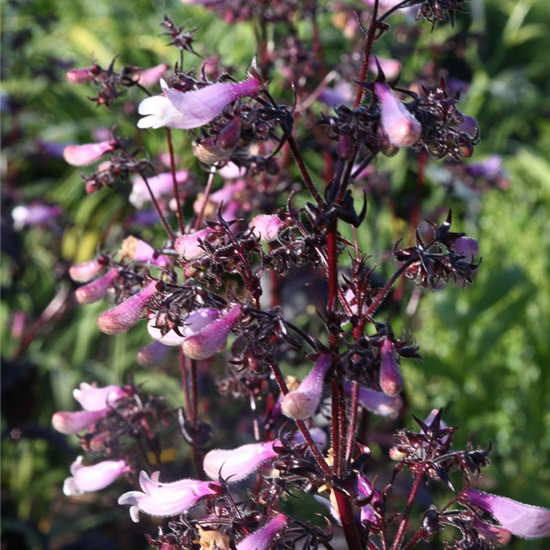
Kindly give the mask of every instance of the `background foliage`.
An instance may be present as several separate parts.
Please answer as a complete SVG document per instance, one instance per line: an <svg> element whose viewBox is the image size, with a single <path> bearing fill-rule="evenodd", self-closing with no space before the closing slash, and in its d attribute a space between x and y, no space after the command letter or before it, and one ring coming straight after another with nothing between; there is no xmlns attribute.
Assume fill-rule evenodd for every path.
<svg viewBox="0 0 550 550"><path fill-rule="evenodd" d="M52 432L49 421L54 410L73 410L72 391L82 380L118 384L131 374L151 392L163 392L176 405L180 397L174 365L165 365L153 373L135 365L135 350L146 342L144 327L113 338L100 335L94 324L105 303L78 308L64 295L72 289L66 271L68 265L91 258L106 238L106 228L130 214L125 192L106 191L87 197L77 171L45 152L45 144L89 142L93 128L118 124L121 133L133 134L136 116L96 109L87 99L90 90L65 83L66 65L86 66L92 57L105 67L116 54L123 63L150 66L162 61L175 62L178 54L167 49L157 26L166 11L178 21L201 25L197 35L203 52L217 52L242 75L256 48L250 25L227 25L204 10L167 0L108 1L12 0L3 5L3 134L2 287L2 462L3 548L136 548L144 546L141 530L131 526L125 511L112 506L115 494L107 492L76 505L61 495L62 483L77 452L76 442ZM459 18L456 29L480 34L480 40L466 48L465 58L473 70L462 111L478 118L483 137L473 160L501 154L511 183L509 189L475 193L468 190L447 196L436 161L430 161L425 211L443 202L462 215L462 229L480 241L483 263L473 287L426 294L406 324L413 327L425 359L422 364L404 365L410 412L422 417L433 407L445 407L448 424L461 426L457 440L494 445L493 462L486 476L488 490L534 504L550 506L550 158L550 87L548 65L550 12L544 0L473 0L469 14ZM11 227L11 208L38 198L63 206L61 221L49 229L36 228L15 232ZM365 250L381 251L406 228L405 221L396 229L384 203L370 203L367 225L377 231L359 235ZM405 64L404 83L410 83L429 58L428 43L440 43L454 31L445 23L413 45L417 55ZM57 295L63 307L26 343L13 330L14 312L23 311L30 328ZM397 198L408 194L410 161L403 153L381 166L394 174L390 196ZM336 59L346 44L327 12L320 17L328 57ZM182 166L194 165L186 137L176 136ZM124 231L137 230L145 237L153 237L151 230L127 226L110 232L106 244L120 241ZM144 139L151 153L162 150L160 138L153 133ZM515 548L543 549L546 542L515 541ZM186 460L186 449L174 449L173 459ZM307 156L310 164L321 172L320 160ZM463 68L449 63L450 74ZM301 29L306 38L310 29Z"/></svg>

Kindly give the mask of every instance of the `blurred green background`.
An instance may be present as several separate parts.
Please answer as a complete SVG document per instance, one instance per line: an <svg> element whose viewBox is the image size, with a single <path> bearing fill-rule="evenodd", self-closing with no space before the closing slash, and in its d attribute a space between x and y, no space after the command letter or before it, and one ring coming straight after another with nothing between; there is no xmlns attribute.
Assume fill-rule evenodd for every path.
<svg viewBox="0 0 550 550"><path fill-rule="evenodd" d="M90 89L65 83L66 66L87 67L91 57L106 67L116 54L123 63L147 67L163 61L174 64L178 53L167 49L158 25L167 12L180 24L201 25L196 37L202 53L215 52L241 76L255 51L254 33L250 24L228 25L203 9L165 0L106 1L22 0L2 3L3 46L2 127L3 142L2 285L2 460L3 548L108 548L137 548L143 545L142 528L131 525L126 512L113 505L116 492L90 496L91 514L81 514L81 508L62 495L61 486L78 451L74 440L51 432L50 421L53 411L74 409L71 390L84 380L119 384L130 372L151 391L163 392L176 405L180 399L177 372L171 367L148 373L135 365L135 351L147 341L143 327L114 338L101 335L95 328L96 317L106 304L77 307L66 296L72 286L66 274L67 265L92 258L110 223L130 214L125 194L109 190L87 197L77 171L44 152L44 143L86 143L94 128L118 125L121 134L133 135L136 116L97 108L86 99ZM483 137L473 161L501 154L510 184L508 188L449 194L442 186L437 161L429 161L425 211L442 204L457 213L457 228L479 239L483 261L473 286L425 293L416 311L401 326L412 328L425 360L422 364L403 362L411 413L424 417L432 407L445 407L447 423L460 426L457 443L493 444L492 464L486 471L486 490L534 504L550 507L550 82L548 64L550 16L547 0L473 0L453 30L443 23L430 36L426 22L413 59L404 59L403 85L410 84L429 60L429 43L441 43L453 34L469 31L480 38L470 42L460 60L469 66L469 88L460 110L478 119ZM14 232L9 221L13 207L37 199L63 206L61 221L47 230L37 227ZM371 203L366 226L378 230L360 235L361 245L375 256L392 243L394 223L383 204ZM403 153L380 164L392 175L394 184L389 193L397 199L406 193L414 158ZM331 3L319 18L330 61L335 61L348 44L334 28ZM17 312L24 312L27 330L39 329L27 343L13 327ZM194 163L185 136L177 135L175 144L184 165ZM548 541L514 541L514 549L547 549ZM43 326L33 325L53 301L61 306ZM147 136L147 148L154 153L163 149L159 136ZM110 231L107 243L121 241L122 228ZM322 167L309 151L307 159L321 174ZM145 227L140 234L151 239L155 233ZM307 41L310 30L305 24L301 32ZM109 538L114 525L125 527ZM132 89L125 100L138 99ZM381 54L392 45L380 43ZM78 543L80 533L89 536ZM452 61L446 68L453 75Z"/></svg>

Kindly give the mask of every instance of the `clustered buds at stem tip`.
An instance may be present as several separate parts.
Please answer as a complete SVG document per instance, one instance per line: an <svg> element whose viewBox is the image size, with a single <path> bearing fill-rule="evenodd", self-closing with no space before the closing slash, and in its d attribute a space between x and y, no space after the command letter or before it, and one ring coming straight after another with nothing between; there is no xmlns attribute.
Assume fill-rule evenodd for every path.
<svg viewBox="0 0 550 550"><path fill-rule="evenodd" d="M322 396L325 376L332 363L332 355L325 354L320 356L315 365L308 375L302 382L297 390L289 392L283 399L281 405L281 409L284 415L290 418L298 420L304 420L310 418L314 414L318 407Z"/></svg>

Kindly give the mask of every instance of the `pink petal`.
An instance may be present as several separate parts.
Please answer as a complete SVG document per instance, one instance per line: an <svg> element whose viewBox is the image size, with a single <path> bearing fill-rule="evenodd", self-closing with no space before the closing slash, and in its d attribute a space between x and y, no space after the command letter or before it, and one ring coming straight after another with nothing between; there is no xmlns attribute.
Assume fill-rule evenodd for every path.
<svg viewBox="0 0 550 550"><path fill-rule="evenodd" d="M74 166L84 166L92 163L96 161L107 152L116 149L116 144L112 141L104 141L97 143L93 143L82 145L70 145L65 148L63 154L65 161Z"/></svg>

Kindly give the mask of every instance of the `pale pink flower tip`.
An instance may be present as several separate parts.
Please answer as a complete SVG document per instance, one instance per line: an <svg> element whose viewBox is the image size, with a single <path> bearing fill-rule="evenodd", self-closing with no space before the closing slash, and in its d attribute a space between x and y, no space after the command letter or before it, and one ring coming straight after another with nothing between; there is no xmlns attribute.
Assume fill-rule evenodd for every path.
<svg viewBox="0 0 550 550"><path fill-rule="evenodd" d="M206 228L193 233L180 236L176 239L174 247L177 252L182 256L184 260L192 260L204 256L207 252L201 246L201 242L205 240L208 236L214 232L214 230L210 228Z"/></svg>
<svg viewBox="0 0 550 550"><path fill-rule="evenodd" d="M110 409L104 409L97 411L92 411L62 412L55 413L52 418L52 426L58 431L66 435L74 435L84 430L97 422L106 416Z"/></svg>
<svg viewBox="0 0 550 550"><path fill-rule="evenodd" d="M122 303L100 314L97 324L99 329L106 334L112 335L121 333L126 331L132 327L141 319L143 310L149 300L156 292L157 283L154 281L147 285L145 288Z"/></svg>
<svg viewBox="0 0 550 550"><path fill-rule="evenodd" d="M422 127L419 121L408 111L406 107L393 93L387 83L378 82L374 84L375 93L380 102L382 128L387 135L390 142L396 147L406 147L414 145L421 138Z"/></svg>
<svg viewBox="0 0 550 550"><path fill-rule="evenodd" d="M393 343L389 340L385 339L381 348L381 359L379 383L382 390L387 396L393 396L400 393L403 388L403 379L395 355Z"/></svg>
<svg viewBox="0 0 550 550"><path fill-rule="evenodd" d="M69 145L64 150L63 155L66 162L74 166L84 166L92 163L96 161L109 151L113 151L118 147L115 141L110 140L97 143L93 143L81 145Z"/></svg>
<svg viewBox="0 0 550 550"><path fill-rule="evenodd" d="M83 457L79 456L72 465L70 469L72 476L66 479L63 486L63 491L65 495L70 496L78 495L87 492L91 492L100 490L112 484L117 478L130 471L130 467L126 464L124 460L114 461L110 460L101 462L91 466L82 466Z"/></svg>
<svg viewBox="0 0 550 550"><path fill-rule="evenodd" d="M95 77L93 73L91 72L90 68L82 68L78 69L68 70L66 74L67 81L73 84L81 84L91 82Z"/></svg>
<svg viewBox="0 0 550 550"><path fill-rule="evenodd" d="M253 234L262 241L271 242L276 240L279 232L284 222L276 215L258 215L253 218L249 224Z"/></svg>
<svg viewBox="0 0 550 550"><path fill-rule="evenodd" d="M72 279L77 282L85 283L90 281L103 270L107 266L100 260L95 259L90 261L80 264L69 267L69 274Z"/></svg>
<svg viewBox="0 0 550 550"><path fill-rule="evenodd" d="M75 295L78 302L82 304L88 304L96 302L100 300L105 296L115 280L118 276L118 270L115 268L111 268L105 275L79 288L75 291Z"/></svg>
<svg viewBox="0 0 550 550"><path fill-rule="evenodd" d="M298 420L304 420L309 418L314 415L319 405L322 395L325 375L331 366L332 362L332 358L329 354L320 356L315 365L308 375L302 382L297 390L292 391L285 395L281 404L281 409L284 415L290 418Z"/></svg>
<svg viewBox="0 0 550 550"><path fill-rule="evenodd" d="M132 78L137 81L141 85L147 87L157 83L169 67L165 64L160 64L154 67L142 70L137 74L137 79L136 77Z"/></svg>
<svg viewBox="0 0 550 550"><path fill-rule="evenodd" d="M489 513L507 530L516 536L529 539L546 537L550 536L550 509L521 503L511 499L471 489L467 489L463 494L463 500L468 504L481 509Z"/></svg>
<svg viewBox="0 0 550 550"><path fill-rule="evenodd" d="M288 518L283 514L276 514L271 521L262 528L249 535L239 543L236 547L237 550L266 550L274 539L288 524Z"/></svg>
<svg viewBox="0 0 550 550"><path fill-rule="evenodd" d="M217 494L218 484L211 482L206 482L189 479L185 479L168 483L160 483L159 478L160 472L155 472L150 479L147 473L142 471L139 477L139 481L142 491L132 491L122 494L118 501L119 505L130 505L130 516L134 522L139 522L139 511L155 517L170 517L182 514L194 506L205 497Z"/></svg>
<svg viewBox="0 0 550 550"><path fill-rule="evenodd" d="M103 387L99 387L83 382L78 389L73 390L73 396L80 404L85 411L98 411L112 406L121 399L125 398L132 394L132 386L123 386L111 385Z"/></svg>
<svg viewBox="0 0 550 550"><path fill-rule="evenodd" d="M207 453L204 459L204 472L212 479L217 480L220 476L230 483L239 481L246 478L253 473L264 463L277 455L274 446L275 442L269 442L267 443L258 443L245 445L232 450L213 450Z"/></svg>

